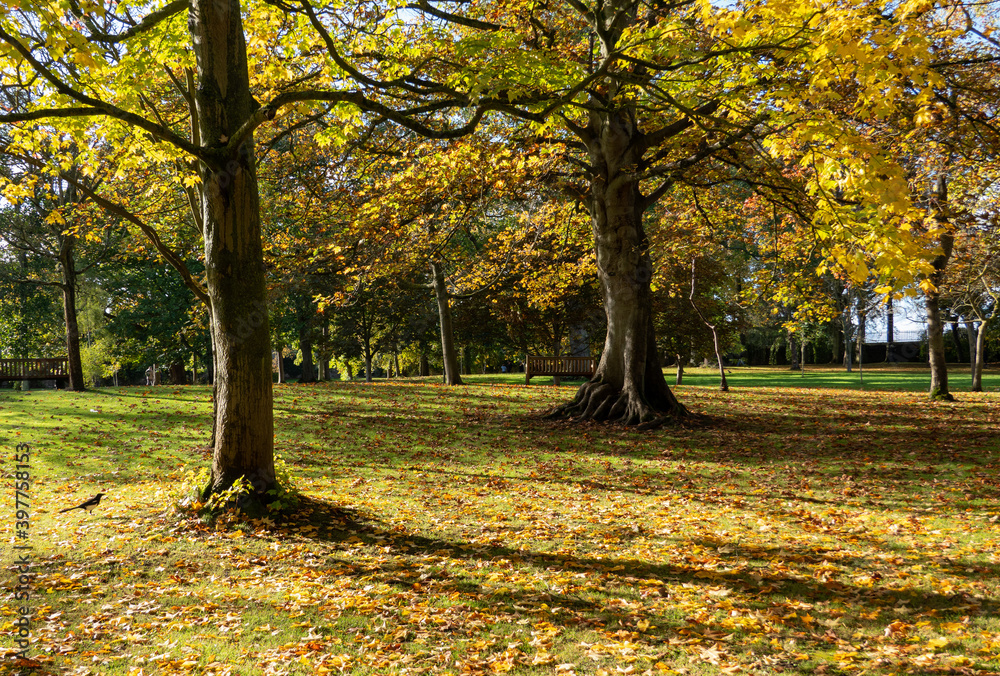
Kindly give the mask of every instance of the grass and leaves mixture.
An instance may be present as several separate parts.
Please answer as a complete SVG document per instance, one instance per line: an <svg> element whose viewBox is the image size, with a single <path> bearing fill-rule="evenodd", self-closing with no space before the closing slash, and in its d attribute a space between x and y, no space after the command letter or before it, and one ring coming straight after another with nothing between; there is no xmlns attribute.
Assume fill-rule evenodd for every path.
<svg viewBox="0 0 1000 676"><path fill-rule="evenodd" d="M573 388L518 385L516 377L449 389L432 380L275 386L276 447L301 493L296 509L252 520L231 512L210 520L191 507L178 509L197 471L209 463L210 387L120 388L83 393L0 390L0 443L8 504L3 541L13 543L13 452L19 442L32 444L33 657L41 674L779 674L1000 674L1000 449L996 375L986 380L986 394L958 393L954 403L932 403L917 388L925 373L905 371L911 391L790 387L799 375L747 369L744 388L734 372L730 393L716 392L709 371L690 373L677 395L699 418L645 434L609 426L555 423L530 414L570 398ZM1 649L13 649L13 553L6 547ZM97 510L57 513L100 491L107 494ZM23 668L5 658L0 674Z"/></svg>

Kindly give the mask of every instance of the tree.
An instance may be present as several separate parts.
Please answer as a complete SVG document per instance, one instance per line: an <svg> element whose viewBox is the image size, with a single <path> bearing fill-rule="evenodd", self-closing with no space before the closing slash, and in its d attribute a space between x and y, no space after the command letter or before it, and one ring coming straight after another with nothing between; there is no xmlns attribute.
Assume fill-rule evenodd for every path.
<svg viewBox="0 0 1000 676"><path fill-rule="evenodd" d="M84 206L85 196L80 195L75 185L38 171L34 163L19 161L19 157L7 155L6 175L0 181L5 196L15 202L0 213L0 239L23 257L31 257L43 262L41 266L55 269L57 277L47 274L16 275L17 282L58 289L62 295L66 353L68 358L69 388L81 392L86 388L81 357L80 336L77 314L77 296L81 277L107 257L112 243L116 238L111 229L90 229L87 222L91 215ZM82 254L85 262L79 262Z"/></svg>

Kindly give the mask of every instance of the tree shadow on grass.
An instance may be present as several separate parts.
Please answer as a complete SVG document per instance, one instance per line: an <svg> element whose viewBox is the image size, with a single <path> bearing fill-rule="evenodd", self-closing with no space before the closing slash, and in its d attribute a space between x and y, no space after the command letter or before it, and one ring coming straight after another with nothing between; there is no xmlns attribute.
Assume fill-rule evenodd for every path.
<svg viewBox="0 0 1000 676"><path fill-rule="evenodd" d="M746 595L763 607L783 598L811 604L846 603L865 610L906 607L911 615L967 614L971 608L982 617L993 620L1000 618L1000 603L993 599L977 598L965 593L948 593L883 585L828 581L802 575L777 562L793 560L818 562L835 553L837 564L861 573L872 569L872 559L863 554L786 543L780 547L753 546L719 541L690 543L715 550L724 566L703 567L694 563L653 563L632 558L598 558L560 552L513 548L495 540L483 545L428 537L397 528L390 529L358 512L314 498L306 498L291 520L278 525L278 532L298 535L333 544L361 543L383 547L398 557L414 556L412 567L397 559L391 570L381 566L359 567L356 575L381 577L388 585L410 584L422 574L420 556L434 556L482 562L506 561L543 570L590 574L618 581L623 588L665 583L726 589ZM601 620L625 626L634 619L633 613L574 595L562 595L558 601L601 615ZM1000 567L953 559L947 572L974 581L1000 575ZM932 552L922 556L907 551L910 562L928 567L941 565ZM538 601L536 594L506 590L514 601L496 597L496 604L522 603L529 596ZM303 533L300 524L307 523L314 527Z"/></svg>

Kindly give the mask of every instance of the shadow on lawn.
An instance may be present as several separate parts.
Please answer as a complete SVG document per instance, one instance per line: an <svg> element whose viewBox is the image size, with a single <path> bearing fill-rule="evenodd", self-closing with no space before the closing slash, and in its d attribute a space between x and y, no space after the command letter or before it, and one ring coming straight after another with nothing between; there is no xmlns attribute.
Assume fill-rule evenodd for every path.
<svg viewBox="0 0 1000 676"><path fill-rule="evenodd" d="M414 583L427 579L427 562L419 557L429 555L497 564L508 562L550 571L595 575L604 580L615 579L621 587L632 590L657 588L659 582L726 588L750 597L749 607L764 610L788 599L812 604L841 603L855 606L857 610L883 610L905 607L911 617L925 613L939 617L952 613L959 616L973 610L981 617L1000 618L1000 604L995 600L909 588L876 585L881 576L870 557L860 553L786 544L781 547L747 546L734 541L694 541L690 544L711 549L732 568L699 565L696 558L688 557L689 563L655 564L635 559L613 558L605 559L554 552L510 548L495 540L483 545L424 537L411 532L384 529L380 523L366 519L356 511L307 497L290 522L277 528L302 537L301 522L306 521L317 529L311 539L332 543L358 542L387 548L396 557L391 566L350 564L349 574L367 579L380 577L386 584L411 588ZM528 590L493 593L465 580L466 588L483 593L490 604L504 604L513 612L524 612L526 602L556 604L591 614L590 623L627 629L636 617L625 608L558 592L535 593ZM803 575L789 568L786 563L821 563L827 556L859 577L871 572L865 584L847 584ZM948 573L972 580L1000 577L1000 567L952 559L947 567ZM911 565L940 566L939 558L930 553L921 555L907 549L905 556ZM675 629L684 624L666 618L656 618L662 628ZM846 623L842 631L849 633L854 629ZM788 625L789 633L797 628Z"/></svg>

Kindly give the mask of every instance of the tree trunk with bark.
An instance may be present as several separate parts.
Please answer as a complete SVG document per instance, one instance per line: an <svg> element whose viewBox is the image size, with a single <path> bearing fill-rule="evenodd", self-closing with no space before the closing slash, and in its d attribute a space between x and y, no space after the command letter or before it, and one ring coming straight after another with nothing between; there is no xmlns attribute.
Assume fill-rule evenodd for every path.
<svg viewBox="0 0 1000 676"><path fill-rule="evenodd" d="M302 354L301 375L299 379L299 383L311 383L316 381L316 372L314 364L313 355L312 338L308 326L302 325L299 331L299 336L300 350Z"/></svg>
<svg viewBox="0 0 1000 676"><path fill-rule="evenodd" d="M186 379L186 369L182 361L176 361L171 363L169 367L170 383L172 385L183 385L187 384Z"/></svg>
<svg viewBox="0 0 1000 676"><path fill-rule="evenodd" d="M579 389L574 400L556 410L555 414L586 419L616 421L630 425L654 425L669 416L678 417L688 413L667 386L658 358L653 324L651 288L652 266L647 238L643 225L643 214L648 205L640 190L638 168L643 162L642 155L648 147L631 110L621 109L593 115L587 129L580 134L586 139L590 157L591 178L588 205L592 224L598 272L607 320L606 338L600 361L593 377Z"/></svg>
<svg viewBox="0 0 1000 676"><path fill-rule="evenodd" d="M679 353L676 356L677 361L676 366L676 374L675 385L678 386L682 385L684 370L684 366L682 357Z"/></svg>
<svg viewBox="0 0 1000 676"><path fill-rule="evenodd" d="M788 340L788 349L790 365L789 370L800 370L800 366L799 362L800 352L793 333L789 333Z"/></svg>
<svg viewBox="0 0 1000 676"><path fill-rule="evenodd" d="M473 359L473 354L472 347L468 344L462 347L462 375L472 375Z"/></svg>
<svg viewBox="0 0 1000 676"><path fill-rule="evenodd" d="M957 359L958 363L964 361L964 347L960 338L960 328L958 318L956 317L950 320L950 324L952 329L951 333L952 341L956 348Z"/></svg>
<svg viewBox="0 0 1000 676"><path fill-rule="evenodd" d="M893 299L890 293L887 303L887 318L886 341L886 356L885 361L890 363L896 361L894 346L894 314Z"/></svg>
<svg viewBox="0 0 1000 676"><path fill-rule="evenodd" d="M277 380L277 384L283 384L286 382L286 378L283 359L283 352L284 348L279 346L279 347L275 352Z"/></svg>
<svg viewBox="0 0 1000 676"><path fill-rule="evenodd" d="M61 276L61 282L60 287L62 291L69 378L69 389L76 391L84 391L86 387L83 374L76 303L76 289L77 285L75 263L73 252L75 239L72 235L62 235L60 239L59 261Z"/></svg>
<svg viewBox="0 0 1000 676"><path fill-rule="evenodd" d="M931 377L930 394L931 398L952 401L953 397L949 392L943 333L943 322L939 306L940 293L939 288L943 278L943 273L951 254L954 238L949 229L946 215L947 203L947 179L942 175L935 182L932 199L933 216L942 231L939 242L943 252L932 261L933 271L930 276L932 290L925 291L925 301L928 337L928 348Z"/></svg>
<svg viewBox="0 0 1000 676"><path fill-rule="evenodd" d="M201 162L200 214L204 232L206 280L209 294L215 364L216 413L212 473L205 495L224 490L242 478L251 485L254 499L265 501L269 490L277 487L273 459L273 427L271 359L261 234L259 195L252 134L233 152L218 151L209 161ZM206 148L221 146L237 133L259 106L251 94L239 0L191 0L188 19L196 64L197 86L192 93L197 114L193 132L195 142Z"/></svg>
<svg viewBox="0 0 1000 676"><path fill-rule="evenodd" d="M974 355L974 362L972 368L972 384L971 391L976 392L982 392L982 377L985 364L985 342L987 323L985 319L980 322L976 336L976 341Z"/></svg>
<svg viewBox="0 0 1000 676"><path fill-rule="evenodd" d="M977 360L976 355L977 355L978 333L976 322L973 320L965 320L964 323L966 330L966 336L968 345L970 369L974 372Z"/></svg>
<svg viewBox="0 0 1000 676"><path fill-rule="evenodd" d="M454 335L449 295L447 289L443 264L438 261L431 261L430 266L431 276L439 313L440 331L444 365L444 382L448 385L462 385L463 382L459 373L458 356L454 343Z"/></svg>
<svg viewBox="0 0 1000 676"><path fill-rule="evenodd" d="M419 376L430 376L429 360L427 355L425 349L422 349L420 356L419 365Z"/></svg>

